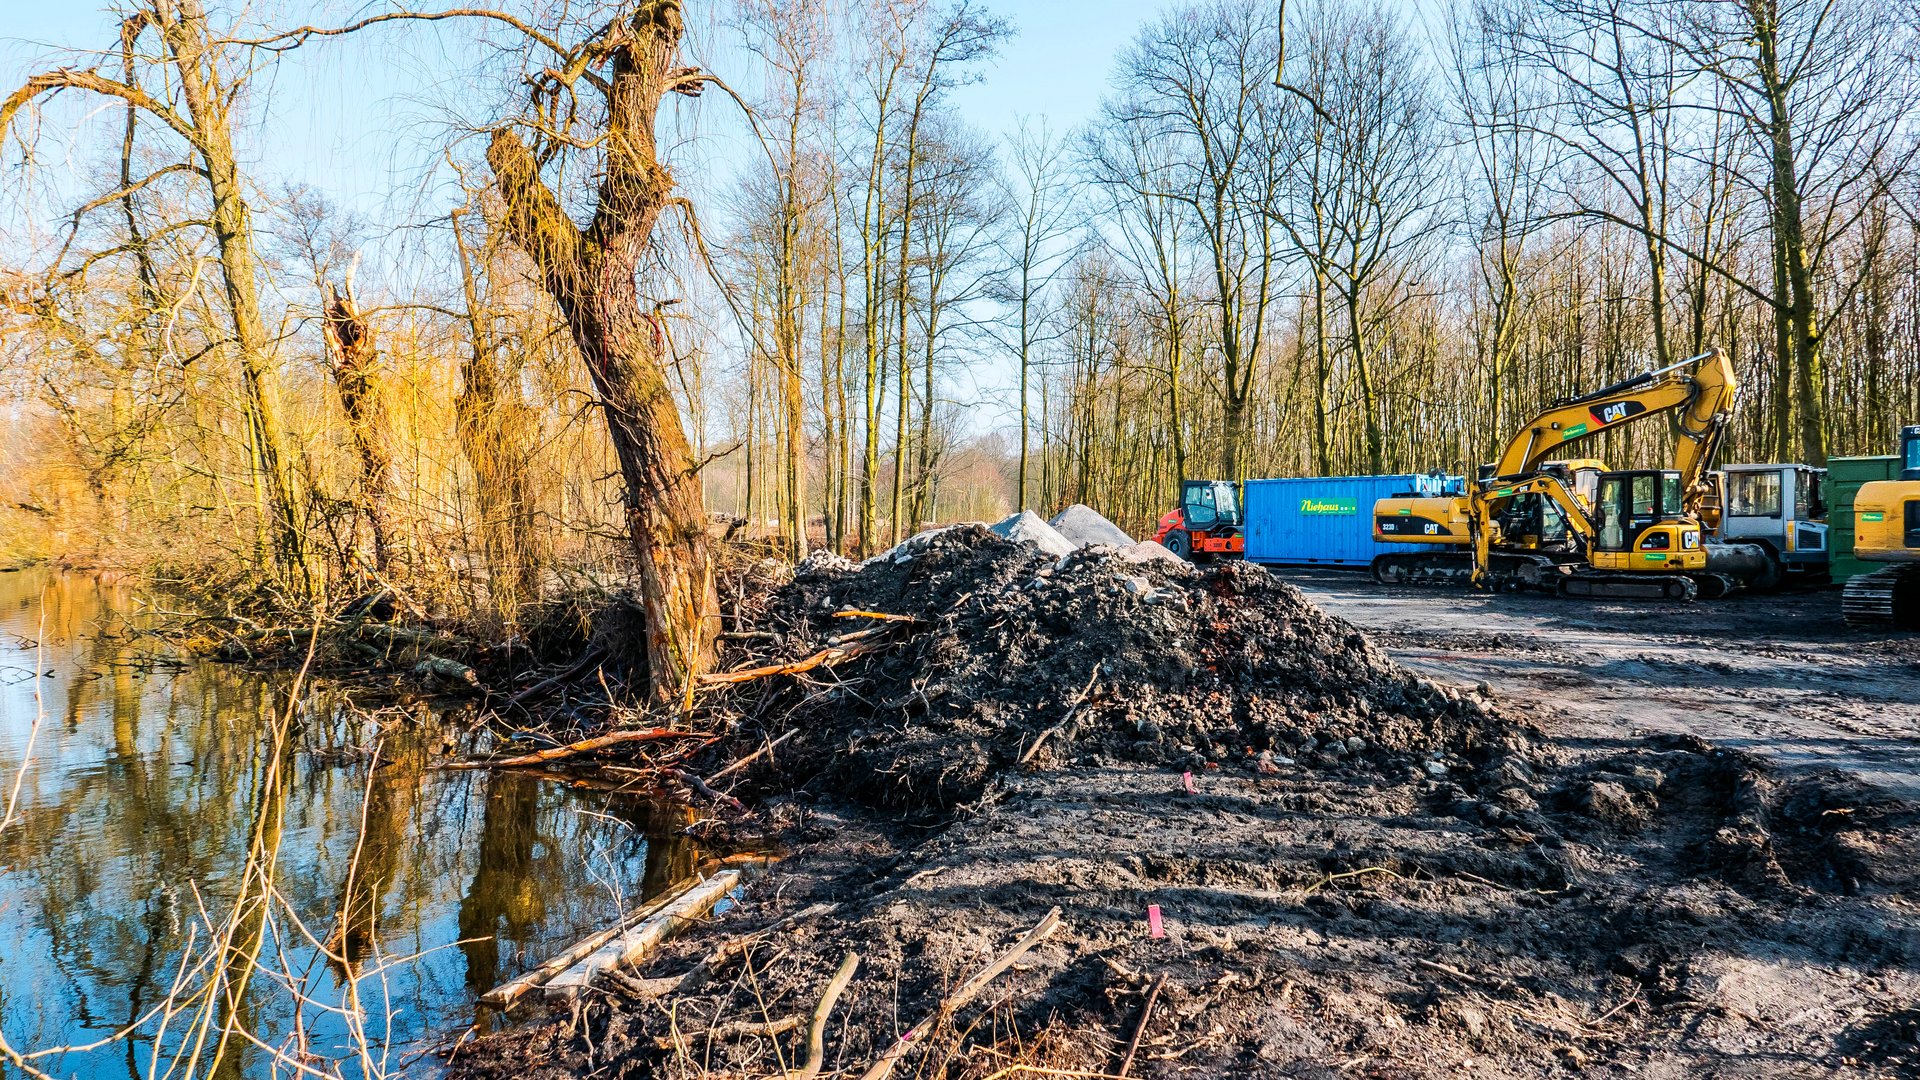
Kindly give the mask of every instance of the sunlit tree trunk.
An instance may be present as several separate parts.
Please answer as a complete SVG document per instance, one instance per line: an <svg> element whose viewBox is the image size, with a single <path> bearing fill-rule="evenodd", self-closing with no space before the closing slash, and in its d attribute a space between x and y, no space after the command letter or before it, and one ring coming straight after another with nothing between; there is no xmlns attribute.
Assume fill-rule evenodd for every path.
<svg viewBox="0 0 1920 1080"><path fill-rule="evenodd" d="M496 129L486 152L506 208L505 227L538 268L544 285L561 309L597 393L623 477L629 534L640 572L651 686L656 698L666 698L712 665L718 604L702 494L674 396L668 388L663 333L640 311L637 279L659 218L672 199L672 177L656 155L654 124L683 32L679 4L670 0L648 0L626 19L611 51L605 160L593 221L586 230L576 226L539 175L539 161L513 128Z"/></svg>

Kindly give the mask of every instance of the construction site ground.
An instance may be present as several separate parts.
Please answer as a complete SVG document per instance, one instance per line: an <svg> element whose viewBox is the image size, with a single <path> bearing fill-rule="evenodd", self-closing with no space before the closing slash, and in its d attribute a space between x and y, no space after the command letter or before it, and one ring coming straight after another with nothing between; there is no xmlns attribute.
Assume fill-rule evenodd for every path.
<svg viewBox="0 0 1920 1080"><path fill-rule="evenodd" d="M806 567L751 616L780 639L737 665L805 658L858 609L913 617L831 672L744 682L728 707L765 725L745 728L732 756L792 727L778 767L738 790L754 809L716 822L714 838L764 836L784 854L731 908L573 1008L460 1046L449 1065L470 1078L884 1076L873 1064L905 1048L892 1078L1183 1077L1912 1076L1920 1063L1920 811L1888 788L1909 789L1920 641L1852 633L1827 614L1831 592L1669 608L1379 588L1355 576L1269 574L1239 563L1201 570L1085 552L1062 561L978 532L956 532L896 562ZM1061 926L962 1005L940 1006L1056 907ZM861 957L807 1070L809 1023L847 953Z"/></svg>
<svg viewBox="0 0 1920 1080"><path fill-rule="evenodd" d="M1353 623L1405 665L1438 680L1458 684L1489 683L1549 733L1571 744L1597 747L1650 733L1686 734L1765 757L1791 768L1834 767L1908 799L1920 799L1920 635L1850 627L1841 619L1839 589L1831 587L1740 594L1714 602L1582 601L1531 593L1493 594L1454 589L1380 586L1361 573L1325 570L1276 570L1328 612Z"/></svg>

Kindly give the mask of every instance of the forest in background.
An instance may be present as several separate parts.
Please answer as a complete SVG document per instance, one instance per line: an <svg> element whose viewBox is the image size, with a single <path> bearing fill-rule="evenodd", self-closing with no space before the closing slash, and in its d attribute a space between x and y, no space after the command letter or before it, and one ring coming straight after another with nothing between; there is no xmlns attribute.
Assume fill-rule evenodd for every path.
<svg viewBox="0 0 1920 1080"><path fill-rule="evenodd" d="M0 103L5 162L32 230L7 238L0 288L7 432L0 439L0 551L143 572L208 588L343 597L379 581L422 612L515 628L526 605L680 543L686 560L644 590L668 607L698 608L708 557L685 524L717 511L792 555L820 546L861 555L930 523L1087 502L1139 533L1172 503L1179 478L1469 470L1545 401L1724 346L1745 379L1728 459L1824 461L1829 455L1889 452L1899 424L1920 420L1920 179L1913 7L1884 0L1471 0L1395 11L1348 0L1216 0L1168 6L1115 59L1099 115L1068 131L1035 117L991 139L954 105L957 88L990 77L1019 12L970 0L726 0L696 14L674 0L478 9L444 19L395 7L307 27L312 12L144 0L122 6L119 41L81 44ZM493 111L418 162L459 196L406 220L362 221L309 187L258 185L246 172L248 134L285 54L430 33L476 43L474 109ZM679 134L719 112L746 119L729 165L697 169ZM1618 467L1659 463L1669 448L1663 431L1609 434L1597 452ZM371 236L413 233L406 274L361 269ZM680 63L685 32L725 40L725 69Z"/></svg>

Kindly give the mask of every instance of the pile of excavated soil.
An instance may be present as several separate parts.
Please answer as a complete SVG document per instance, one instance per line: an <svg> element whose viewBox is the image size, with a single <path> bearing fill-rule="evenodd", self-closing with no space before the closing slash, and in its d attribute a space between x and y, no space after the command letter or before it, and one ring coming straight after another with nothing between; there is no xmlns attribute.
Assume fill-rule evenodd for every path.
<svg viewBox="0 0 1920 1080"><path fill-rule="evenodd" d="M1199 771L1230 766L1265 769L1293 763L1421 775L1528 745L1525 728L1496 716L1479 696L1436 686L1400 668L1347 625L1315 609L1293 588L1255 566L1231 562L1202 572L1176 562L1135 563L1110 550L1083 550L1061 559L970 526L930 536L912 551L855 569L840 560L805 562L765 609L764 625L784 643L747 660L752 666L799 660L833 638L877 625L839 612L876 612L919 620L894 626L881 648L805 681L764 679L738 689L739 709L799 730L796 750L783 756L790 784L820 775L866 803L907 810L938 810L978 798L991 778L1031 754L1053 763L1148 762Z"/></svg>
<svg viewBox="0 0 1920 1080"><path fill-rule="evenodd" d="M754 817L788 853L726 912L566 1014L465 1043L449 1061L456 1078L534 1080L575 1076L694 1078L781 1076L807 1056L807 1020L846 953L863 961L825 1027L823 1075L857 1076L1055 906L1061 928L915 1044L892 1076L952 1080L1114 1074L1138 1031L1132 1078L1268 1077L1913 1075L1920 994L1920 812L1841 774L1784 772L1687 738L1551 744L1476 692L1420 680L1255 566L1132 563L1108 551L1054 558L974 529L951 530L863 568L822 556L761 598L757 624L781 637L738 658L740 666L801 660L837 637L852 658L723 690L742 730L716 762L787 730L799 731L738 793L759 792ZM915 625L835 615L847 609L913 617ZM837 906L792 925L781 922L824 902Z"/></svg>

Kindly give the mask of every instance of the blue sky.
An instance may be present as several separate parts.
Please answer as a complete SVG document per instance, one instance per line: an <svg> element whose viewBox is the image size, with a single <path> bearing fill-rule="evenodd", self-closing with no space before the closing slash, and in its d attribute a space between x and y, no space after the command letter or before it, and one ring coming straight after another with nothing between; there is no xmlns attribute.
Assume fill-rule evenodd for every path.
<svg viewBox="0 0 1920 1080"><path fill-rule="evenodd" d="M459 199L442 161L450 114L465 113L477 127L503 111L489 89L463 80L484 54L475 24L464 20L313 42L285 58L259 80L238 139L244 169L256 188L273 194L292 184L306 185L372 224L360 266L362 282L382 279L403 295L438 272L443 259L413 257L404 249ZM1019 32L977 82L956 91L955 104L965 120L991 136L1007 134L1024 118L1042 119L1060 135L1093 116L1117 55L1142 25L1176 0L987 0L989 7L1014 22ZM112 182L102 173L118 142L120 113L82 95L69 95L62 105L46 111L37 146L42 168L27 183L14 168L0 173L0 259L45 247L67 211ZM0 0L0 95L19 85L30 73L72 58L61 49L113 47L118 21L102 0ZM736 111L722 96L711 93L693 105L698 138L679 152L677 170L697 202L725 202L729 165L753 153ZM212 0L224 9L243 5L261 23L336 25L395 6L390 0ZM693 51L735 85L751 84L750 63L711 21L720 4L690 0ZM1001 364L971 367L958 396L987 406L982 418L996 415L1008 394ZM703 213L711 230L724 207L709 205ZM414 10L459 5L422 2ZM17 147L0 160L17 163Z"/></svg>
<svg viewBox="0 0 1920 1080"><path fill-rule="evenodd" d="M460 31L450 22L433 35L384 34L384 40L318 41L283 62L268 80L270 112L253 111L241 141L255 183L272 191L287 183L304 183L375 220L391 222L424 210L420 181L436 159L442 106L463 103L449 73L460 70ZM1005 0L989 6L1015 23L1021 32L978 83L960 89L955 102L969 122L994 135L1010 131L1020 116L1044 117L1056 131L1066 131L1091 115L1105 86L1116 52L1170 0ZM114 43L116 19L103 3L93 0L0 0L0 78L9 90L67 47L102 48ZM252 6L263 20L278 24L331 23L386 8L386 3L269 3ZM118 117L74 107L58 114L79 124L116 125ZM730 118L715 116L711 130L718 137L731 130ZM724 159L726 138L709 139L707 151ZM699 107L725 111L725 101L710 95Z"/></svg>

